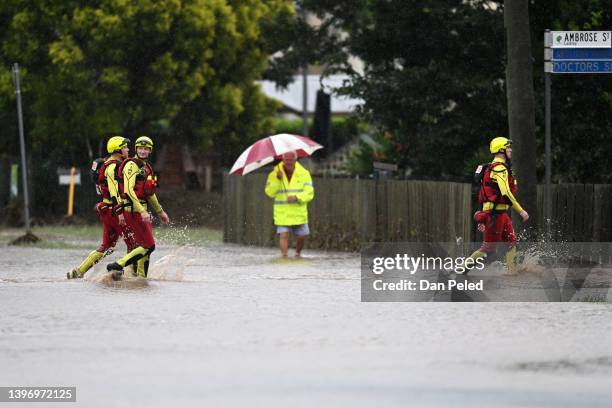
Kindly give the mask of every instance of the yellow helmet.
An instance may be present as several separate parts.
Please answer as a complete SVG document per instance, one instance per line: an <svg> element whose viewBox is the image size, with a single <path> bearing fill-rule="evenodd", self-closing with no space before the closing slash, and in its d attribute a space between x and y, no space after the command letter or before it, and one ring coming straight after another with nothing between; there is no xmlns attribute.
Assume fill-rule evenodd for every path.
<svg viewBox="0 0 612 408"><path fill-rule="evenodd" d="M124 148L128 146L130 142L130 140L122 136L113 136L108 140L107 145L107 151L110 155L111 154Z"/></svg>
<svg viewBox="0 0 612 408"><path fill-rule="evenodd" d="M508 139L504 137L495 137L490 143L490 150L491 154L495 154L500 152L500 151L504 150L512 145L512 140Z"/></svg>
<svg viewBox="0 0 612 408"><path fill-rule="evenodd" d="M138 137L135 143L135 147L148 147L152 152L153 148L153 143L152 139L146 136L142 136Z"/></svg>

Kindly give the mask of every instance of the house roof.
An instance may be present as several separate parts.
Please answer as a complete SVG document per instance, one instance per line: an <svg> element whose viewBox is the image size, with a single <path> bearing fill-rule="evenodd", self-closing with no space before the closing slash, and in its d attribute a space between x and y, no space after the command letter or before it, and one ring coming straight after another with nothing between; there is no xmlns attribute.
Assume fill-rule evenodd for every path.
<svg viewBox="0 0 612 408"><path fill-rule="evenodd" d="M294 75L294 81L285 89L278 89L273 81L259 81L263 92L269 97L278 100L286 107L296 112L302 112L302 105L303 79L302 75ZM332 93L331 98L331 113L342 114L353 112L358 104L364 103L362 100L342 96L338 96ZM321 87L320 75L307 75L307 85L308 99L307 103L308 113L314 113L315 109L317 92ZM329 93L331 89L339 88L344 81L350 78L344 75L332 75L324 78L322 81L325 91Z"/></svg>

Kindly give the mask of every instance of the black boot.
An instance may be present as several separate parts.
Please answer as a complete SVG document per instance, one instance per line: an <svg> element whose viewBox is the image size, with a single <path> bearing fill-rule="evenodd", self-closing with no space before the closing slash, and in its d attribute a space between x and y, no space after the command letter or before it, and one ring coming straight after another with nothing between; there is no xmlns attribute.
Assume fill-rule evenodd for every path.
<svg viewBox="0 0 612 408"><path fill-rule="evenodd" d="M115 280L120 280L123 274L123 268L116 262L107 265L107 271L112 272L112 279Z"/></svg>
<svg viewBox="0 0 612 408"><path fill-rule="evenodd" d="M67 279L75 279L82 278L83 276L78 270L77 268L76 268L71 271L67 273Z"/></svg>

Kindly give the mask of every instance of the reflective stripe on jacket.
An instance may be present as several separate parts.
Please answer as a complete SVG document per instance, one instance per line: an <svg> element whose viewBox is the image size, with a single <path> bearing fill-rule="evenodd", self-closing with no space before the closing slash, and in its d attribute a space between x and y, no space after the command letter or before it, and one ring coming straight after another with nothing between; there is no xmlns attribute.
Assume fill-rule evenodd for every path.
<svg viewBox="0 0 612 408"><path fill-rule="evenodd" d="M314 190L310 173L296 161L294 171L290 181L288 179L282 162L278 165L269 173L265 189L266 195L274 199L274 221L275 225L285 226L300 225L308 223L308 214L307 205L314 197ZM288 203L288 196L296 196L298 200L296 203ZM283 175L282 180L278 180L276 174L279 169Z"/></svg>

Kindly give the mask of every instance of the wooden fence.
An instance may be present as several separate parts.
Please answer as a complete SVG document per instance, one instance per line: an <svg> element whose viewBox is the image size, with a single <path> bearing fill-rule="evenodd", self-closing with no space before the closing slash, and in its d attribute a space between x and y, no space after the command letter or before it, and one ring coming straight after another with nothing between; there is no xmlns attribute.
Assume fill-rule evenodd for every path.
<svg viewBox="0 0 612 408"><path fill-rule="evenodd" d="M310 247L352 250L359 248L361 242L378 241L454 241L459 237L465 240L471 240L473 227L471 220L471 188L469 184L426 181L369 180L314 178L315 198L309 205L309 223L312 231L308 241ZM263 192L266 174L254 174L246 177L225 176L224 181L224 241L253 245L273 245L275 237L273 224L272 201Z"/></svg>
<svg viewBox="0 0 612 408"><path fill-rule="evenodd" d="M309 247L348 250L357 250L363 242L382 241L426 241L453 242L460 238L465 242L478 241L482 238L475 230L472 216L477 206L471 185L466 183L402 180L379 180L314 178L315 198L309 205L309 220L311 232L308 242ZM582 242L612 242L612 186L587 184L560 184L552 187L553 205L553 241ZM243 244L269 246L275 243L275 230L273 224L272 201L263 193L267 174L259 173L244 177L224 175L224 241ZM539 231L545 231L545 221L543 217L543 186L538 186Z"/></svg>
<svg viewBox="0 0 612 408"><path fill-rule="evenodd" d="M592 184L561 184L552 186L552 241L581 242L612 242L612 220L611 216L612 206L612 185ZM539 231L545 231L545 221L543 215L544 193L544 186L538 185L538 197Z"/></svg>

